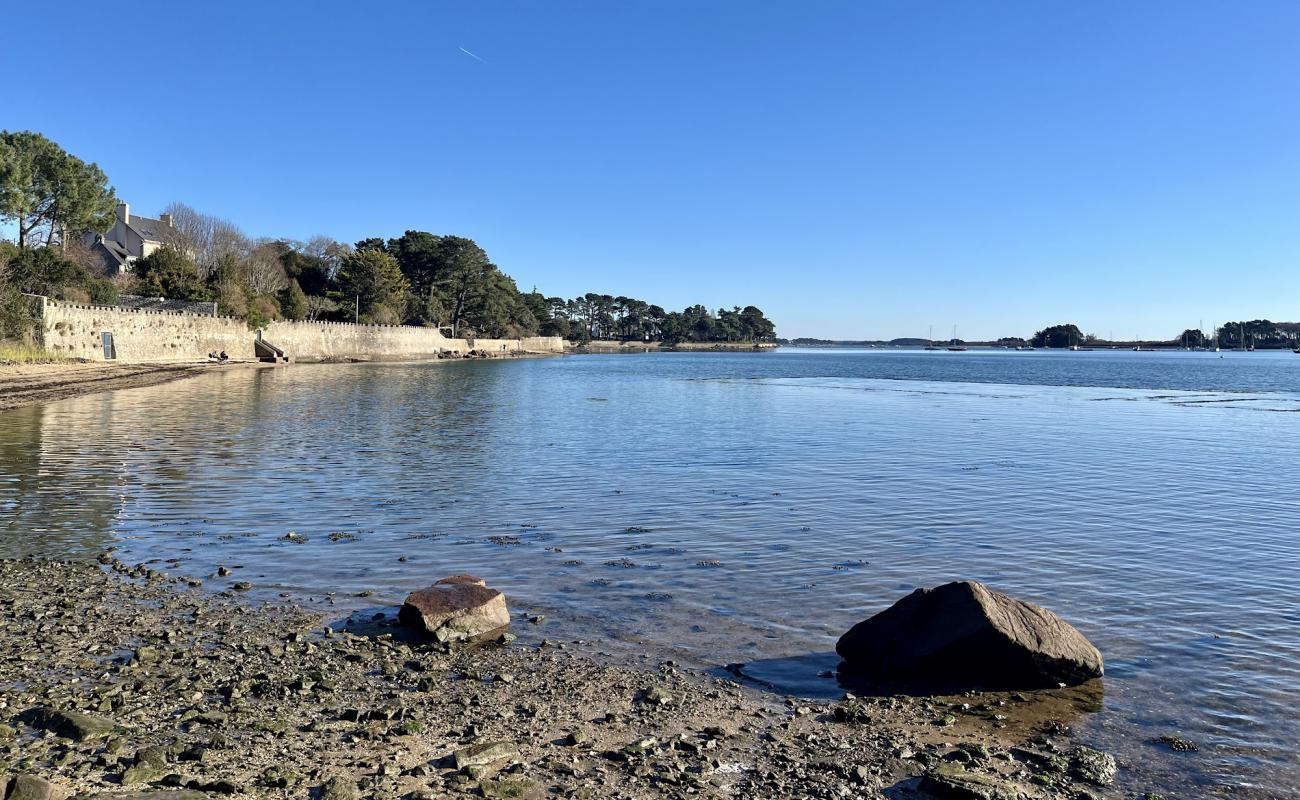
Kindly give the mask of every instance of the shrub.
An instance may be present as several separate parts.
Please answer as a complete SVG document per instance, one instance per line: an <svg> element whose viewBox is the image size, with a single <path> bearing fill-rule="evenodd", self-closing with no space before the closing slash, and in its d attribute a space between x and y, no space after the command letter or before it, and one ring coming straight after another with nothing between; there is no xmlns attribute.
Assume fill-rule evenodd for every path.
<svg viewBox="0 0 1300 800"><path fill-rule="evenodd" d="M22 251L8 250L0 255L5 262L5 270L9 284L20 291L64 299L72 302L114 305L119 301L117 290L112 282L95 276L83 266L60 256L57 251L49 248L36 248Z"/></svg>
<svg viewBox="0 0 1300 800"><path fill-rule="evenodd" d="M227 280L219 283L216 290L219 313L236 318L246 318L249 310L248 299L243 289L236 282Z"/></svg>
<svg viewBox="0 0 1300 800"><path fill-rule="evenodd" d="M34 319L29 300L13 286L0 285L0 340L29 341L33 333Z"/></svg>
<svg viewBox="0 0 1300 800"><path fill-rule="evenodd" d="M265 328L268 323L279 316L280 309L274 298L266 296L261 296L253 299L249 304L246 319L250 328Z"/></svg>
<svg viewBox="0 0 1300 800"><path fill-rule="evenodd" d="M91 302L100 305L118 305L120 301L120 294L116 283L112 280L96 278L92 278L86 286Z"/></svg>
<svg viewBox="0 0 1300 800"><path fill-rule="evenodd" d="M373 324L388 325L394 325L402 323L402 314L390 306L383 304L376 304L371 306L367 314L362 317L363 321L368 321Z"/></svg>
<svg viewBox="0 0 1300 800"><path fill-rule="evenodd" d="M196 265L185 255L170 247L162 247L144 258L136 260L133 267L140 279L144 290L148 295L180 300L204 300L208 298L207 288L199 276Z"/></svg>

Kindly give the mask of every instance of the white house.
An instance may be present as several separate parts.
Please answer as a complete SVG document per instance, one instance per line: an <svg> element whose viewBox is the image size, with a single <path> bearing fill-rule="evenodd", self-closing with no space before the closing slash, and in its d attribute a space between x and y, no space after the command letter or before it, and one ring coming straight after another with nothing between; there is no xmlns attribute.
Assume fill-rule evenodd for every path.
<svg viewBox="0 0 1300 800"><path fill-rule="evenodd" d="M128 203L118 203L115 224L106 234L93 234L93 240L88 243L96 255L101 258L108 274L114 275L130 271L135 260L147 256L175 239L175 232L170 214L162 213L158 219L131 214Z"/></svg>

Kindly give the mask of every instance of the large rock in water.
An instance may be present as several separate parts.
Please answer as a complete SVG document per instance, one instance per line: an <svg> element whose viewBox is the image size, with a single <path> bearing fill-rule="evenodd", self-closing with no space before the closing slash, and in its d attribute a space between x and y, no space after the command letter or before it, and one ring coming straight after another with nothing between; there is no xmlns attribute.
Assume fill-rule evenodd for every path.
<svg viewBox="0 0 1300 800"><path fill-rule="evenodd" d="M483 580L467 575L457 575L440 580L428 588L411 593L400 610L399 618L402 622L422 629L440 641L462 641L508 625L510 619L504 596L500 591L488 588Z"/></svg>
<svg viewBox="0 0 1300 800"><path fill-rule="evenodd" d="M919 589L878 614L854 626L840 638L835 648L849 670L890 677L939 679L953 684L1011 689L1047 688L1061 684L1074 685L1104 674L1103 656L1081 633L1052 612L988 589L978 582L965 581L946 584L932 589Z"/></svg>

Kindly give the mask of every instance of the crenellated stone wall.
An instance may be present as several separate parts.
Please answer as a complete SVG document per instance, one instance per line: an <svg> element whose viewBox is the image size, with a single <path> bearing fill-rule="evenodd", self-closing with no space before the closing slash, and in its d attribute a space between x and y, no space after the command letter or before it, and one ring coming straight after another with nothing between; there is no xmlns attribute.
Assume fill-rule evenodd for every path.
<svg viewBox="0 0 1300 800"><path fill-rule="evenodd" d="M178 312L132 310L113 307L74 304L42 298L38 304L42 319L38 329L42 345L47 349L65 356L90 360L105 360L103 333L111 333L118 362L156 362L205 360L209 352L225 352L233 359L253 359L253 333L242 320Z"/></svg>
<svg viewBox="0 0 1300 800"><path fill-rule="evenodd" d="M363 325L333 322L273 321L263 330L263 338L298 361L354 358L410 358L453 352L464 355L472 351L497 355L520 353L564 353L564 340L560 337L531 337L523 339L462 339L445 337L438 329L430 327Z"/></svg>
<svg viewBox="0 0 1300 800"><path fill-rule="evenodd" d="M32 300L40 318L39 333L42 344L51 351L74 358L105 360L103 334L110 332L119 362L205 361L209 353L225 351L233 360L253 359L256 334L243 320L178 312L160 312L74 304L39 297ZM533 337L522 339L452 339L432 327L361 325L349 323L277 321L269 323L262 333L263 339L284 351L292 360L393 359L426 357L451 352L463 355L473 351L499 355L521 353L563 353L564 341L559 337Z"/></svg>

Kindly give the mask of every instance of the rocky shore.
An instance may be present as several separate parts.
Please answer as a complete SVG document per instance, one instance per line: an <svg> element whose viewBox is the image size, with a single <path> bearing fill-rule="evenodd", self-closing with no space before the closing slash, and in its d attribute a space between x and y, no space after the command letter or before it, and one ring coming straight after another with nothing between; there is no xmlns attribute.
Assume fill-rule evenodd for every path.
<svg viewBox="0 0 1300 800"><path fill-rule="evenodd" d="M767 693L664 663L653 671L598 664L584 656L580 643L557 640L528 648L509 640L467 646L403 640L392 610L364 633L330 630L317 613L291 605L253 605L235 591L215 595L200 580L127 565L105 554L100 565L24 560L0 561L0 784L10 800L74 795L96 797L486 798L1070 798L1113 797L1117 766L1113 758L1072 739L1069 727L1075 700L1061 693L988 693L936 698L847 696L835 702L811 702Z"/></svg>

